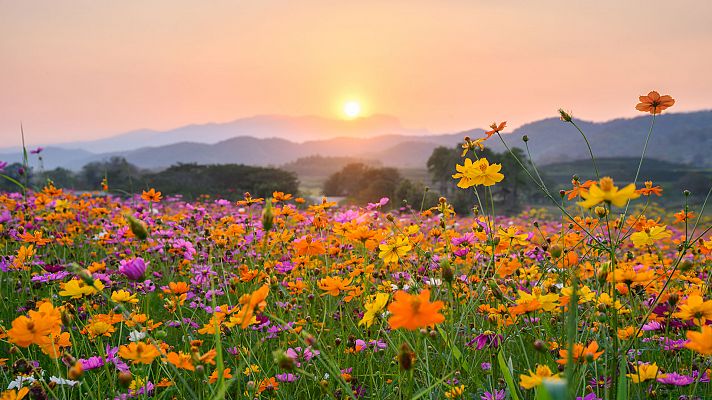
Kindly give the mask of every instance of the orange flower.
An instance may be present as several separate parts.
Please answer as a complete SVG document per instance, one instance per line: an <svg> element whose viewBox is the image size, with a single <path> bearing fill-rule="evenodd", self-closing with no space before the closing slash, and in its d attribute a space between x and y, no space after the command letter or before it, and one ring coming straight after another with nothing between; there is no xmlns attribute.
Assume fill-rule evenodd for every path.
<svg viewBox="0 0 712 400"><path fill-rule="evenodd" d="M24 387L16 391L14 389L10 390L4 391L0 394L0 400L21 400L26 397L26 396L29 392L29 387Z"/></svg>
<svg viewBox="0 0 712 400"><path fill-rule="evenodd" d="M162 198L162 193L159 191L154 191L156 190L152 188L148 191L143 191L141 197L145 200L151 202L159 202Z"/></svg>
<svg viewBox="0 0 712 400"><path fill-rule="evenodd" d="M685 347L704 355L712 355L712 326L706 325L701 328L701 332L692 331L688 331L686 335L689 342L685 344Z"/></svg>
<svg viewBox="0 0 712 400"><path fill-rule="evenodd" d="M166 293L171 293L177 295L183 294L188 292L189 290L189 285L185 282L169 282L168 284L168 288L162 290Z"/></svg>
<svg viewBox="0 0 712 400"><path fill-rule="evenodd" d="M646 181L645 183L645 187L637 190L636 192L644 196L649 196L652 194L656 194L659 198L662 194L662 187L658 186L653 187L653 185L652 181Z"/></svg>
<svg viewBox="0 0 712 400"><path fill-rule="evenodd" d="M674 105L675 101L671 96L667 95L662 96L656 91L650 91L647 96L639 96L640 103L636 104L636 109L642 112L649 112L652 114L660 114L664 110Z"/></svg>
<svg viewBox="0 0 712 400"><path fill-rule="evenodd" d="M422 327L431 326L442 322L446 319L439 311L444 307L444 303L441 301L430 302L430 291L426 289L422 291L419 295L411 295L404 291L398 291L394 296L394 302L388 306L388 311L392 314L388 321L389 324L392 329L404 328L408 330L414 330Z"/></svg>
<svg viewBox="0 0 712 400"><path fill-rule="evenodd" d="M675 220L673 223L679 223L683 222L688 221L694 218L695 216L694 212L691 211L687 212L683 210L680 211L674 214Z"/></svg>
<svg viewBox="0 0 712 400"><path fill-rule="evenodd" d="M140 342L134 342L127 345L121 346L118 353L121 358L131 360L135 363L151 364L156 357L160 356L160 353L157 347L151 344Z"/></svg>
<svg viewBox="0 0 712 400"><path fill-rule="evenodd" d="M46 338L50 335L59 335L61 328L61 314L59 309L53 307L52 303L46 302L39 306L38 311L30 311L27 316L21 316L15 319L12 323L12 327L7 333L10 342L22 347L27 347L34 343L40 345L46 343Z"/></svg>
<svg viewBox="0 0 712 400"><path fill-rule="evenodd" d="M258 388L258 392L261 393L267 390L274 391L278 390L279 384L274 377L269 377L271 378L266 378L261 381Z"/></svg>
<svg viewBox="0 0 712 400"><path fill-rule="evenodd" d="M501 122L498 126L496 122L493 122L490 126L491 130L484 133L488 136L486 137L489 138L495 134L501 132L506 126L506 121L503 122Z"/></svg>
<svg viewBox="0 0 712 400"><path fill-rule="evenodd" d="M600 357L604 352L603 350L597 351L599 347L596 341L592 341L588 346L584 347L582 343L577 343L573 345L572 354L573 362L581 363L594 361ZM564 365L568 362L568 350L561 349L563 350L559 350L560 359L556 363Z"/></svg>
<svg viewBox="0 0 712 400"><path fill-rule="evenodd" d="M213 384L217 382L218 378L218 371L216 370L210 375L209 379L209 383ZM231 375L231 368L225 368L223 371L223 379L230 379L234 376Z"/></svg>
<svg viewBox="0 0 712 400"><path fill-rule="evenodd" d="M308 256L325 254L326 251L322 243L318 241L315 241L310 235L300 240L294 242L294 246L296 251L298 255L306 255Z"/></svg>
<svg viewBox="0 0 712 400"><path fill-rule="evenodd" d="M166 361L172 364L177 368L191 371L195 370L192 360L192 355L181 352L177 353L175 352L171 352L166 355Z"/></svg>
<svg viewBox="0 0 712 400"><path fill-rule="evenodd" d="M353 287L349 286L353 280L351 278L331 277L325 277L319 281L318 285L320 289L326 291L326 293L321 294L324 295L328 294L332 296L338 296L341 291L348 291L353 289Z"/></svg>
<svg viewBox="0 0 712 400"><path fill-rule="evenodd" d="M573 188L571 190L565 191L568 200L572 200L583 193L586 193L588 189L596 181L588 180L583 183L579 183L581 182L577 180L571 180Z"/></svg>

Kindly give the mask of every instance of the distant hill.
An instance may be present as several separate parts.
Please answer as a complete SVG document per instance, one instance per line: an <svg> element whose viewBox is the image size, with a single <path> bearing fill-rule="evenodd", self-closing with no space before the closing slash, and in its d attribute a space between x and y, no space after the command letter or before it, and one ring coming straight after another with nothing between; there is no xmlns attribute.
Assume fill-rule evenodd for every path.
<svg viewBox="0 0 712 400"><path fill-rule="evenodd" d="M239 163L261 166L279 166L308 156L350 157L374 160L385 166L408 168L422 168L435 146L456 146L466 134L474 138L484 136L481 129L449 134L429 135L403 133L370 135L367 126L354 129L354 136L314 140L255 137L266 133L275 121L273 117L265 126L256 123L255 134L237 135L215 143L198 143L194 140L161 144L161 140L184 138L189 133L204 142L209 138L223 137L233 132L228 124L194 125L169 132L143 134L142 143L150 146L135 149L97 153L88 152L87 147L76 149L49 147L42 153L45 169L60 166L76 170L89 162L120 155L141 168L160 169L179 162L207 164L218 163ZM706 168L712 168L712 110L700 112L663 114L657 117L655 130L648 146L648 158ZM562 122L557 118L549 118L527 124L503 136L511 147L523 147L522 136L526 134L533 160L540 165L584 159L588 158L588 151L580 134L569 124ZM650 125L650 115L629 119L618 119L601 123L575 121L586 133L597 157L639 157ZM20 159L19 150L4 153L0 152L0 160L12 162ZM383 121L372 123L386 130L400 126L385 116ZM501 152L505 148L496 136L486 142L494 151ZM354 121L336 121L334 126ZM305 121L304 126L316 126ZM116 138L106 140L122 141L120 137ZM324 126L332 123L322 121ZM306 132L305 127L297 132Z"/></svg>

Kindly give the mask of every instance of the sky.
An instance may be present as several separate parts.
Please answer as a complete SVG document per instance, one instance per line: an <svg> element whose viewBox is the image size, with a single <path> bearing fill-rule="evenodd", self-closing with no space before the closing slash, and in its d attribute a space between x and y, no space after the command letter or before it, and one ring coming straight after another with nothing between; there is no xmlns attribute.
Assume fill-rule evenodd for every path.
<svg viewBox="0 0 712 400"><path fill-rule="evenodd" d="M505 120L512 126L555 115L559 106L572 111L575 117L596 121L638 115L634 108L638 96L655 89L678 100L671 112L712 109L712 30L710 1L548 1L454 1L274 1L185 1L181 0L115 1L0 0L0 138L4 144L14 145L22 122L29 142L42 143L94 139L142 128L164 130L192 123L223 122L261 114L312 115L344 119L343 104L358 101L362 114L386 114L398 117L404 126L436 132L455 132Z"/></svg>

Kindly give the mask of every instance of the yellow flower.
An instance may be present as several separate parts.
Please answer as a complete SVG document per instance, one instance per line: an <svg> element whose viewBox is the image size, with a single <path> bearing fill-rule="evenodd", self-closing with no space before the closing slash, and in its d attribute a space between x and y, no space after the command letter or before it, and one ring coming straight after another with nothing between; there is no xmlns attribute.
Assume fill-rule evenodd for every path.
<svg viewBox="0 0 712 400"><path fill-rule="evenodd" d="M379 257L383 259L384 263L389 264L398 262L400 258L404 257L412 248L407 238L403 236L397 236L399 237L392 238L385 244L379 245L380 252Z"/></svg>
<svg viewBox="0 0 712 400"><path fill-rule="evenodd" d="M559 379L558 374L554 375L549 367L544 365L538 365L535 372L530 370L528 375L520 374L520 386L526 389L531 389L540 385L541 385L544 379Z"/></svg>
<svg viewBox="0 0 712 400"><path fill-rule="evenodd" d="M359 325L364 325L364 323L367 327L371 327L378 313L379 312L384 309L388 301L389 297L388 293L378 293L373 296L371 301L365 304L366 311L363 318L359 323Z"/></svg>
<svg viewBox="0 0 712 400"><path fill-rule="evenodd" d="M24 399L29 392L29 387L24 387L16 391L14 389L10 390L3 391L0 395L0 400L20 400Z"/></svg>
<svg viewBox="0 0 712 400"><path fill-rule="evenodd" d="M695 294L688 297L685 303L679 306L679 311L672 315L683 320L688 320L692 319L696 325L701 326L705 324L707 320L712 320L712 300L705 301L701 296Z"/></svg>
<svg viewBox="0 0 712 400"><path fill-rule="evenodd" d="M138 303L139 300L137 299L136 294L132 294L124 289L118 291L114 291L111 296L111 298L114 302L121 303L129 303L133 304Z"/></svg>
<svg viewBox="0 0 712 400"><path fill-rule="evenodd" d="M481 158L473 163L468 157L464 162L464 165L456 165L456 169L457 173L452 175L453 178L461 180L457 184L458 187L463 188L467 188L478 185L491 186L504 179L504 175L499 172L501 169L501 164L490 164L486 158Z"/></svg>
<svg viewBox="0 0 712 400"><path fill-rule="evenodd" d="M632 183L619 190L617 186L614 185L614 181L609 177L602 177L599 182L592 184L588 191L580 194L584 201L578 203L581 207L590 208L602 202L606 202L614 205L618 207L624 206L629 200L634 199L640 196L636 191L635 184Z"/></svg>
<svg viewBox="0 0 712 400"><path fill-rule="evenodd" d="M73 279L68 282L63 284L63 290L58 293L62 296L71 297L77 299L87 295L91 295L97 293L104 288L104 284L99 280L94 280L93 286L89 286L82 280L77 279Z"/></svg>
<svg viewBox="0 0 712 400"><path fill-rule="evenodd" d="M670 231L666 230L666 226L664 225L662 226L655 226L651 228L647 228L642 231L633 233L631 236L632 241L636 247L643 247L654 244L655 241L670 237L672 235Z"/></svg>
<svg viewBox="0 0 712 400"><path fill-rule="evenodd" d="M90 338L94 338L98 336L105 336L110 337L115 330L115 328L110 324L104 321L96 321L86 326L86 331Z"/></svg>
<svg viewBox="0 0 712 400"><path fill-rule="evenodd" d="M464 393L465 385L461 385L459 386L455 386L453 387L445 393L445 397L449 399L454 399L462 397L463 393Z"/></svg>
<svg viewBox="0 0 712 400"><path fill-rule="evenodd" d="M631 382L638 383L653 379L657 377L659 370L655 362L651 364L641 364L634 366L635 372L631 374L625 375L633 381Z"/></svg>
<svg viewBox="0 0 712 400"><path fill-rule="evenodd" d="M516 302L519 305L535 301L539 304L539 308L543 310L548 312L552 311L558 307L559 295L554 293L551 293L544 295L541 294L541 288L534 288L531 294L518 290L519 297Z"/></svg>

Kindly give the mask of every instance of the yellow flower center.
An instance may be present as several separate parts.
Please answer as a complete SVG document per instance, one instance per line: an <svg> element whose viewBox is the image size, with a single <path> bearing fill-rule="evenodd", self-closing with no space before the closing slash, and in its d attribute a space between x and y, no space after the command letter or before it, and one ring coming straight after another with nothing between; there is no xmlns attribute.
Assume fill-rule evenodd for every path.
<svg viewBox="0 0 712 400"><path fill-rule="evenodd" d="M612 179L609 177L605 177L600 179L599 186L602 190L606 192L610 192L613 188L614 183Z"/></svg>

